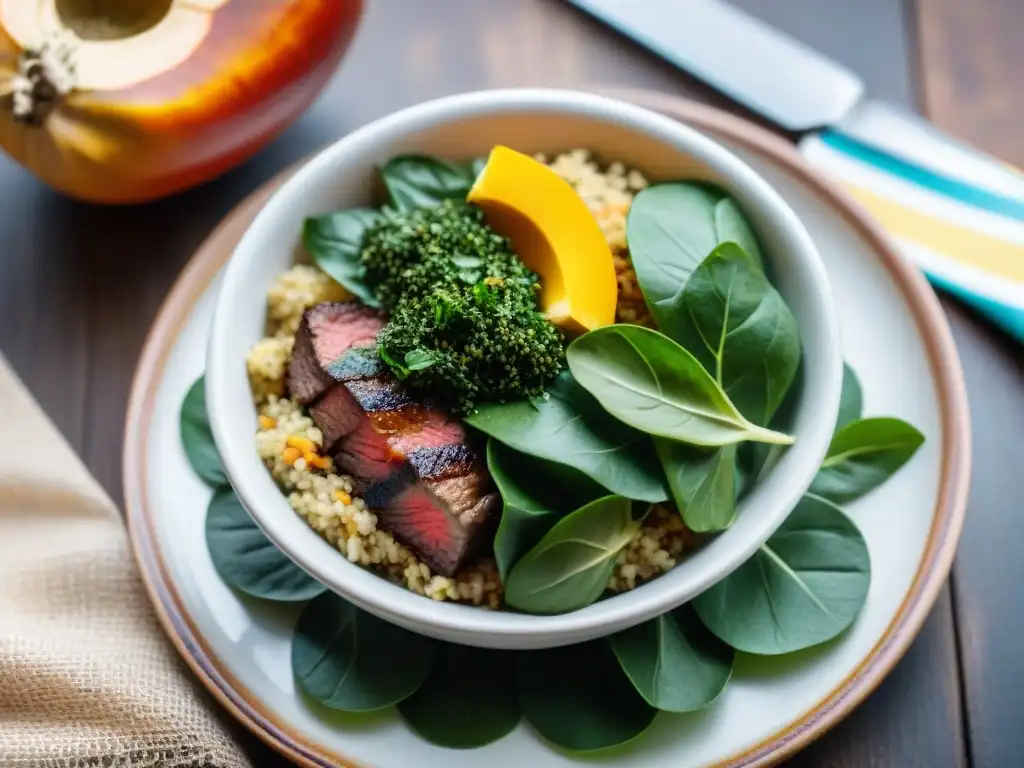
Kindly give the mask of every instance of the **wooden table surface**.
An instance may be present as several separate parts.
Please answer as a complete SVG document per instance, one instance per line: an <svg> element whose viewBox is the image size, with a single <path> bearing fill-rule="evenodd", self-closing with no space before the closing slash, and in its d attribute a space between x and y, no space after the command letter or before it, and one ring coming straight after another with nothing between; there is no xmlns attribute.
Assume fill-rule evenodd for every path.
<svg viewBox="0 0 1024 768"><path fill-rule="evenodd" d="M360 32L336 79L305 117L252 161L207 186L156 204L120 209L77 204L45 188L15 165L0 157L0 348L109 493L121 498L120 459L124 413L133 368L149 324L179 270L220 218L259 184L290 163L356 127L393 110L438 95L486 87L532 85L572 86L592 82L654 88L724 105L723 99L558 0L370 0ZM951 301L944 300L965 367L974 424L974 479L966 527L952 576L917 642L885 683L847 720L787 765L898 768L943 768L966 765L1000 768L1024 767L1024 655L1020 638L1024 625L1024 560L1018 549L1024 541L1024 383L1021 347ZM736 0L738 4L859 71L873 94L920 109L942 126L1024 168L1024 44L1024 1L1010 0ZM280 760L254 742L251 750L258 765L276 765Z"/></svg>

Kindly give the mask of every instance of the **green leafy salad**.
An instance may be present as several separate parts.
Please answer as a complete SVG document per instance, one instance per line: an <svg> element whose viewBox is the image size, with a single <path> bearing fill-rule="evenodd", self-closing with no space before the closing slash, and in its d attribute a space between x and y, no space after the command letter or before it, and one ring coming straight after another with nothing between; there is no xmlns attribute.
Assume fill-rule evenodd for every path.
<svg viewBox="0 0 1024 768"><path fill-rule="evenodd" d="M506 239L490 231L481 212L464 202L481 162L459 164L423 156L401 156L382 166L386 208L345 211L307 219L303 242L317 265L366 304L390 310L377 344L378 356L406 387L442 401L486 444L486 466L502 502L492 547L506 610L545 615L574 612L605 598L617 560L655 510L668 511L704 540L732 527L744 498L794 439L788 432L799 397L801 342L796 319L770 279L771 260L738 205L719 188L686 180L652 184L634 197L625 222L629 257L650 316L644 324L613 323L570 338L544 318L537 301L539 277L524 266ZM570 752L600 750L629 742L646 730L658 712L686 712L707 707L727 688L736 651L767 656L793 653L834 639L851 625L866 601L872 572L868 547L855 522L838 505L854 501L886 481L912 457L925 439L914 427L893 417L863 417L860 383L847 365L840 412L831 446L810 491L778 530L746 563L688 604L618 634L566 648L516 653L464 647L421 637L361 611L308 576L264 538L229 488L210 436L200 381L190 390L181 411L182 444L199 477L216 489L207 514L207 544L224 581L247 595L273 601L308 601L295 630L292 659L296 682L305 695L331 709L362 713L393 706L412 728L433 744L460 749L480 747L505 736L524 719L550 744Z"/></svg>

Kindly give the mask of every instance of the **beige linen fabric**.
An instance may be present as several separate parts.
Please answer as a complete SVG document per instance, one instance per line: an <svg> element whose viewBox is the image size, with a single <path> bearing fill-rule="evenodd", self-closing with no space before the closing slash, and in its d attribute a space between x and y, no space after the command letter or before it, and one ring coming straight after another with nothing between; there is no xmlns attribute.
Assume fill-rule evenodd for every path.
<svg viewBox="0 0 1024 768"><path fill-rule="evenodd" d="M240 768L249 764L158 627L129 553L125 531L113 505L14 376L0 354L0 768L95 766L202 766Z"/></svg>

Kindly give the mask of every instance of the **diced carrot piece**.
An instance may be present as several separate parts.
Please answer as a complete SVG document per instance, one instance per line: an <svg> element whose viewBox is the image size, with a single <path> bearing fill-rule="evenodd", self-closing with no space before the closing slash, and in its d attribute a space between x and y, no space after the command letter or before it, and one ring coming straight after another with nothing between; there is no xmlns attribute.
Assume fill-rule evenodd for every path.
<svg viewBox="0 0 1024 768"><path fill-rule="evenodd" d="M304 453L309 452L315 452L317 447L312 441L307 438L299 436L290 436L285 443L290 447L294 447Z"/></svg>

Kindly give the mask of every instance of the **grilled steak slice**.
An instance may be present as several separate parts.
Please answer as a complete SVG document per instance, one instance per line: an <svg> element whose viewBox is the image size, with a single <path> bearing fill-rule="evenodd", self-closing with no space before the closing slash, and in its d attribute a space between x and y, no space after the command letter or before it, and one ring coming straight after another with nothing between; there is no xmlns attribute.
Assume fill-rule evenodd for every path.
<svg viewBox="0 0 1024 768"><path fill-rule="evenodd" d="M383 373L365 378L350 378L329 391L310 408L310 414L324 435L323 444L325 452L338 454L335 458L341 468L356 477L377 478L385 476L396 468L389 457L394 453L386 438L390 434L399 434L422 409L410 398L401 391L392 376ZM404 451L395 454L399 464L404 457Z"/></svg>
<svg viewBox="0 0 1024 768"><path fill-rule="evenodd" d="M377 511L378 517L386 521L390 529L423 557L434 570L444 575L452 575L471 552L476 541L484 537L500 504L500 498L491 485L491 479L478 455L464 443L432 447L421 447L408 454L408 460L418 481L401 487L393 497Z"/></svg>
<svg viewBox="0 0 1024 768"><path fill-rule="evenodd" d="M356 354L355 350L372 347L385 319L380 313L357 302L323 303L307 309L303 314L296 336L287 374L287 388L292 398L304 406L319 398L340 379L363 376L381 371L381 365L375 354Z"/></svg>
<svg viewBox="0 0 1024 768"><path fill-rule="evenodd" d="M380 315L360 306L355 312L349 304L323 304L306 311L289 365L289 389L299 402L312 402L309 413L324 435L324 450L332 454L339 469L353 477L367 505L375 509L381 525L413 550L438 573L451 576L466 558L499 502L480 453L470 440L462 423L445 412L410 397L374 355L363 351L381 325Z"/></svg>
<svg viewBox="0 0 1024 768"><path fill-rule="evenodd" d="M480 493L479 487L473 489L476 493L472 504L467 505L461 513L455 511L444 497L447 488L445 484L432 484L422 481L404 485L388 503L375 509L377 516L396 537L416 552L435 572L447 576L454 575L481 538L501 500L495 492ZM475 473L477 478L487 475L483 473ZM475 485L472 477L468 482Z"/></svg>
<svg viewBox="0 0 1024 768"><path fill-rule="evenodd" d="M439 445L425 445L416 448L407 454L407 459L420 478L439 481L455 477L463 477L470 473L476 459L474 452L469 449L463 441Z"/></svg>
<svg viewBox="0 0 1024 768"><path fill-rule="evenodd" d="M398 395L393 381L387 376L340 383L311 409L311 414L325 434L325 446L331 437L334 441L334 458L338 468L354 477L367 505L374 509L383 527L416 552L434 571L447 576L454 574L470 553L499 503L480 453L471 443L461 423L441 411ZM391 404L399 402L397 409L369 410L375 404Z"/></svg>

